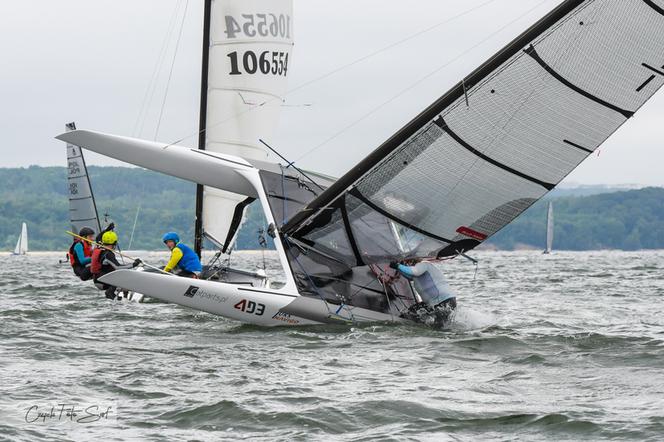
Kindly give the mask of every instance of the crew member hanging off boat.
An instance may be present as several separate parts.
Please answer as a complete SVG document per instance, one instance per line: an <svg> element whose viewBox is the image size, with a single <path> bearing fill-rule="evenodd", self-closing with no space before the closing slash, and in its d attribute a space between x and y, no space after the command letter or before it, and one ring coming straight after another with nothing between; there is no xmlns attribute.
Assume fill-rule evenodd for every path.
<svg viewBox="0 0 664 442"><path fill-rule="evenodd" d="M424 322L433 322L433 325L440 326L444 326L449 320L451 314L456 308L456 295L447 282L441 270L433 264L429 262L422 261L418 263L414 261L409 261L408 265L391 262L390 267L398 271L400 274L413 281L415 289L422 299L421 303L416 304L409 309L407 316L414 314L415 318L410 318Z"/></svg>
<svg viewBox="0 0 664 442"><path fill-rule="evenodd" d="M116 233L112 231L107 231L102 236L102 243L103 247L99 247L95 249L92 256L91 269L94 276L94 281L98 288L105 290L106 298L111 299L116 299L117 295L117 287L99 282L98 278L106 274L116 270L133 268L141 264L141 260L137 259L132 264L121 265L117 260L113 251L117 243L118 238Z"/></svg>
<svg viewBox="0 0 664 442"><path fill-rule="evenodd" d="M184 244L180 243L180 239L178 234L174 232L169 232L163 235L162 240L172 253L170 259L163 271L172 272L176 267L179 269L178 276L197 278L202 269L202 265L198 256L192 249Z"/></svg>
<svg viewBox="0 0 664 442"><path fill-rule="evenodd" d="M68 255L73 271L81 280L85 281L91 279L93 275L90 269L91 258L93 253L91 243L75 237L72 244L70 247ZM94 239L95 231L89 227L83 227L79 232L79 236L83 237L91 241Z"/></svg>

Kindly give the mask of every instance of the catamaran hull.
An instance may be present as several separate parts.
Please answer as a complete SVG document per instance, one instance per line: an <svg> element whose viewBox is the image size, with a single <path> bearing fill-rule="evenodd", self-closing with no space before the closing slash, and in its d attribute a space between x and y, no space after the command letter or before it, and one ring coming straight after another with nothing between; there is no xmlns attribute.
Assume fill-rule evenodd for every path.
<svg viewBox="0 0 664 442"><path fill-rule="evenodd" d="M258 289L217 282L127 270L118 270L99 278L102 282L133 290L148 296L239 321L265 326L296 325L318 324L316 322L279 312L299 296L273 292L266 289Z"/></svg>
<svg viewBox="0 0 664 442"><path fill-rule="evenodd" d="M382 322L401 321L400 317L348 306L328 305L319 300L279 291L262 288L256 288L203 280L128 270L119 270L100 277L101 282L118 286L155 298L242 322L263 326L280 326L311 325L329 323Z"/></svg>

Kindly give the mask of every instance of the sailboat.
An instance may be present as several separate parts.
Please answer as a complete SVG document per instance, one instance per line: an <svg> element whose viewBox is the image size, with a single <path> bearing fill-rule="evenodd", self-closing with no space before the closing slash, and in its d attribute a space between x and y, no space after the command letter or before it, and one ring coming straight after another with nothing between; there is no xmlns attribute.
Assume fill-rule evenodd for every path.
<svg viewBox="0 0 664 442"><path fill-rule="evenodd" d="M664 83L664 10L653 1L566 0L450 89L339 179L334 180L259 159L82 130L59 135L59 139L120 160L259 201L266 218L286 280L282 285L260 287L120 270L104 276L101 281L137 290L157 298L240 321L267 326L409 320L404 313L418 301L412 285L392 275L386 263L404 259L451 259L472 250L544 196L632 116ZM232 14L232 20L215 20L219 40L230 39L241 16ZM222 51L219 75L236 73L232 58ZM241 77L249 84L253 77L269 77L250 66L254 72Z"/></svg>
<svg viewBox="0 0 664 442"><path fill-rule="evenodd" d="M553 236L553 224L554 220L553 215L553 205L550 201L548 205L547 215L547 219L546 242L546 247L543 253L546 254L550 254L552 250Z"/></svg>
<svg viewBox="0 0 664 442"><path fill-rule="evenodd" d="M75 145L67 143L66 148L67 152L69 209L70 221L72 232L78 233L84 227L90 227L97 233L101 232L101 227L95 200L83 152L81 148ZM75 131L76 127L74 121L65 125L66 131Z"/></svg>
<svg viewBox="0 0 664 442"><path fill-rule="evenodd" d="M28 236L27 225L24 221L22 224L21 233L18 239L16 246L14 250L13 255L26 255L28 252Z"/></svg>
<svg viewBox="0 0 664 442"><path fill-rule="evenodd" d="M84 227L90 227L97 233L101 232L101 225L91 184L84 156L83 151L79 146L67 143L66 148L67 152L68 174L68 188L70 221L72 232L77 233ZM141 293L137 293L133 291L121 292L118 296L131 301L142 302L144 297ZM65 124L66 132L76 131L75 122Z"/></svg>

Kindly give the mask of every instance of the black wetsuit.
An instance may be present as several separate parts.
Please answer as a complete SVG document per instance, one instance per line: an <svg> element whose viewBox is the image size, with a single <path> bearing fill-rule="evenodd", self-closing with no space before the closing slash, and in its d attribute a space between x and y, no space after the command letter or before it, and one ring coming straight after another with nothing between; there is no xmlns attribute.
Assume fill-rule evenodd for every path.
<svg viewBox="0 0 664 442"><path fill-rule="evenodd" d="M113 251L109 250L104 250L100 252L99 258L101 265L101 271L94 275L94 281L96 285L101 287L105 292L107 298L112 299L116 299L116 291L117 287L108 284L104 284L97 281L99 277L119 269L129 269L134 267L133 263L124 265L120 264L117 260Z"/></svg>

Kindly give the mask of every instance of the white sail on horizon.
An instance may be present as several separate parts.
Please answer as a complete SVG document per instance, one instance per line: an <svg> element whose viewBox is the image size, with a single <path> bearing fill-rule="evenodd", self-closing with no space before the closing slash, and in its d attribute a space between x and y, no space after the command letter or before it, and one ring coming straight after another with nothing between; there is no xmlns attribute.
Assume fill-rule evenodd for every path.
<svg viewBox="0 0 664 442"><path fill-rule="evenodd" d="M22 224L21 233L18 239L14 252L15 255L23 255L27 254L28 250L28 238L27 225L24 221Z"/></svg>
<svg viewBox="0 0 664 442"><path fill-rule="evenodd" d="M547 218L547 227L546 246L545 253L551 253L552 249L553 237L553 206L551 201L548 205Z"/></svg>

